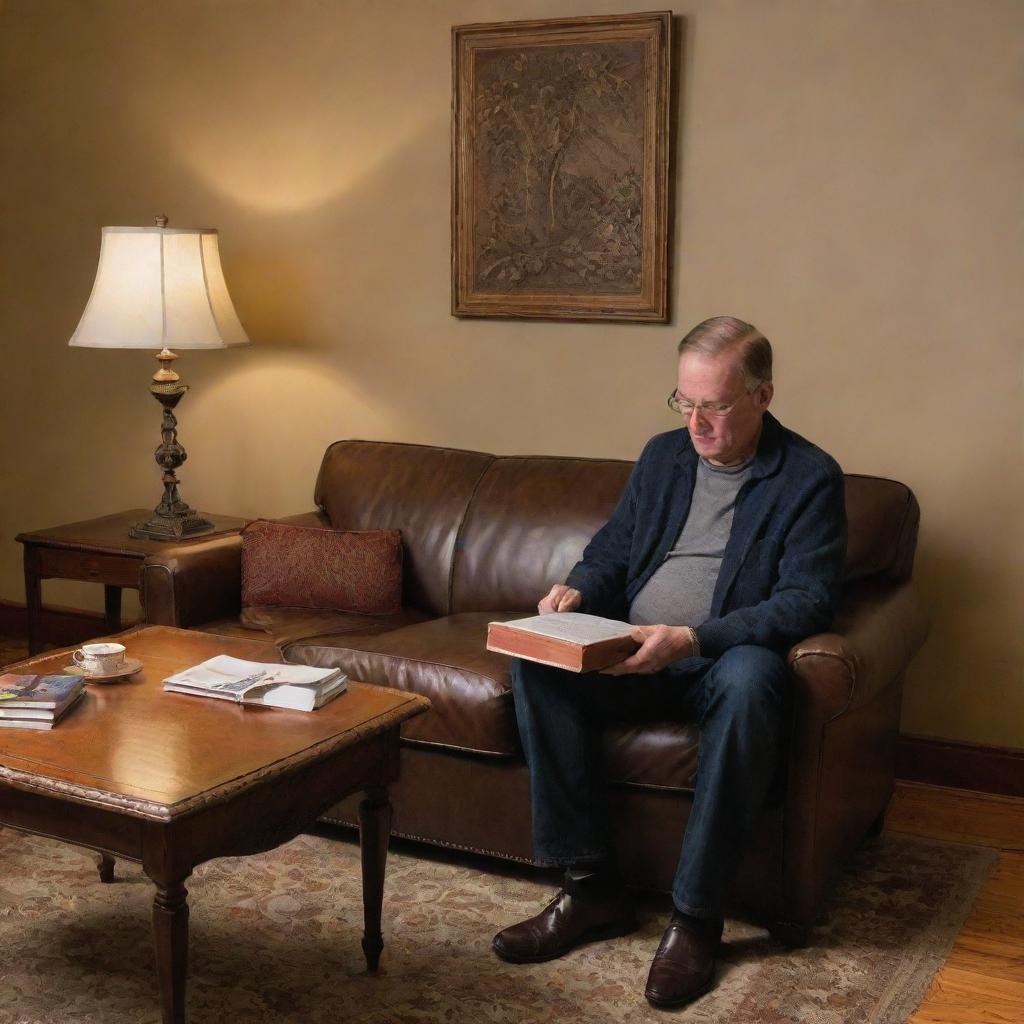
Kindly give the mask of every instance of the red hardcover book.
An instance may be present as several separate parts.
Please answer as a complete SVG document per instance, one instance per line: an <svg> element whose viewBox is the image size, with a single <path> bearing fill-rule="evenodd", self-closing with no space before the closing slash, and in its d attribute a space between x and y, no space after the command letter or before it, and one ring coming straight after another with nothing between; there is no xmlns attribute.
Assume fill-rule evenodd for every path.
<svg viewBox="0 0 1024 1024"><path fill-rule="evenodd" d="M488 626L487 649L575 672L589 672L606 668L625 660L641 646L632 636L632 626L628 623L575 612L562 612L535 616L504 622L491 622Z"/></svg>

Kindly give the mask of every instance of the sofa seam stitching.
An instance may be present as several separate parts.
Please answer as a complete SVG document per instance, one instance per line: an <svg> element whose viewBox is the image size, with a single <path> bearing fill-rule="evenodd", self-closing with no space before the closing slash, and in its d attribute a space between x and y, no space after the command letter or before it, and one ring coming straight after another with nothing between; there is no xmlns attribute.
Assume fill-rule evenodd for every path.
<svg viewBox="0 0 1024 1024"><path fill-rule="evenodd" d="M447 597L447 615L454 614L453 606L455 569L459 551L460 542L475 498L484 478L497 460L498 456L490 455L489 461L483 469L475 482L467 502L464 508L454 537L450 564L448 574Z"/></svg>
<svg viewBox="0 0 1024 1024"><path fill-rule="evenodd" d="M845 713L852 704L856 685L856 673L855 666L851 664L850 660L843 656L835 653L821 650L809 650L800 652L794 657L791 665L795 665L799 661L808 656L819 656L833 659L842 663L850 677L850 691L844 707L828 718L827 722L833 721Z"/></svg>

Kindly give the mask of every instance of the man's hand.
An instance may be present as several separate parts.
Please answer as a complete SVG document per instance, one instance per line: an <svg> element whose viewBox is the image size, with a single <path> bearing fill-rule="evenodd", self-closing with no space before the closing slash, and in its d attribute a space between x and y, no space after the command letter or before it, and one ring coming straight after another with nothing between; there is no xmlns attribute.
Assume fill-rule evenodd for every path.
<svg viewBox="0 0 1024 1024"><path fill-rule="evenodd" d="M692 638L689 629L684 626L652 625L638 625L633 628L632 634L634 639L641 643L641 647L628 659L604 670L603 674L615 676L630 674L652 674L660 671L672 662L692 656L693 652Z"/></svg>
<svg viewBox="0 0 1024 1024"><path fill-rule="evenodd" d="M538 604L538 611L542 614L558 612L572 612L582 604L582 594L577 590L562 584L555 584L548 593Z"/></svg>

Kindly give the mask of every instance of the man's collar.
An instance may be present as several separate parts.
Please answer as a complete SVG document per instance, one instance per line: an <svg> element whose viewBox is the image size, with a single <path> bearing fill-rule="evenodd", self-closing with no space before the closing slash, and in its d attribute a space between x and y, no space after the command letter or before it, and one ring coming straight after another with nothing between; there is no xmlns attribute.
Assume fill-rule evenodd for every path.
<svg viewBox="0 0 1024 1024"><path fill-rule="evenodd" d="M750 479L758 479L769 476L776 472L781 461L784 441L782 427L778 420L766 410L762 422L762 427L755 456L752 463ZM682 464L688 460L696 460L696 453L689 432L686 428L681 428L682 440L676 456L677 463Z"/></svg>
<svg viewBox="0 0 1024 1024"><path fill-rule="evenodd" d="M778 420L766 410L762 423L762 428L757 450L752 467L751 478L755 479L770 476L777 471L781 462L784 441L782 427Z"/></svg>

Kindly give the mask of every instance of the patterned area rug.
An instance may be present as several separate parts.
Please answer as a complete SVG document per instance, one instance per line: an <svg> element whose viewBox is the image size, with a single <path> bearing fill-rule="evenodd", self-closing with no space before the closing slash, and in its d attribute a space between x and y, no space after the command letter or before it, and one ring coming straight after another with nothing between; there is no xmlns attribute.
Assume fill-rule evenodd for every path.
<svg viewBox="0 0 1024 1024"><path fill-rule="evenodd" d="M643 930L632 936L586 947L556 962L531 966L505 965L491 954L489 941L496 930L542 908L551 892L548 882L514 869L506 872L393 850L389 858L384 916L385 946L380 974L368 976L359 946L362 928L357 845L321 836L303 836L269 854L204 864L190 880L191 931L189 1009L192 1024L354 1021L371 1024L436 1022L486 1024L677 1021L773 1024L896 1024L912 1013L955 938L996 855L988 850L888 834L860 852L834 896L830 921L816 930L812 948L788 952L754 926L728 921L718 987L689 1008L669 1014L651 1009L641 996L649 963L665 923L664 903L647 907ZM120 862L114 885L101 884L88 852L0 828L0 1020L6 1024L133 1024L159 1021L149 928L152 887L136 865Z"/></svg>

